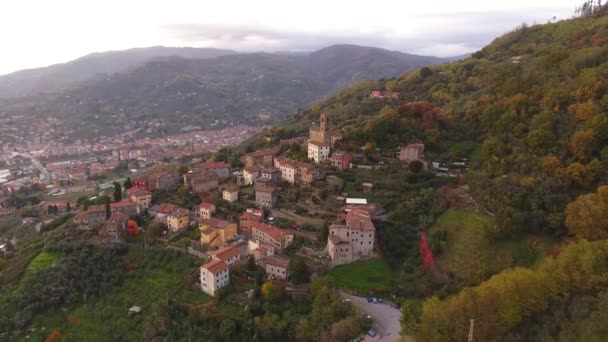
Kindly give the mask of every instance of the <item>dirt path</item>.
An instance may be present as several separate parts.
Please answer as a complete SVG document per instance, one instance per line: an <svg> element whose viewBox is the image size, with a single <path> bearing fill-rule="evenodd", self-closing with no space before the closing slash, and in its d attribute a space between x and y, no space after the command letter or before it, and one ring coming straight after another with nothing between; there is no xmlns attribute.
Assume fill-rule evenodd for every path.
<svg viewBox="0 0 608 342"><path fill-rule="evenodd" d="M372 318L373 324L373 328L377 331L378 335L373 338L367 335L363 341L376 341L395 342L400 340L400 325L401 311L386 303L379 304L368 303L366 298L355 296L342 292L341 293L342 297L346 299L350 299L352 304L362 313L369 314ZM405 336L404 341L414 341L413 337Z"/></svg>

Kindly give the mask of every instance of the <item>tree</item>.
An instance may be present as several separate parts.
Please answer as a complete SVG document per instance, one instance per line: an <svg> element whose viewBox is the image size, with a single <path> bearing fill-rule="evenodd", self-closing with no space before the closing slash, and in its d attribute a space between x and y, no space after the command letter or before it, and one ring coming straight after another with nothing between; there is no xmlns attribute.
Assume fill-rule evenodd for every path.
<svg viewBox="0 0 608 342"><path fill-rule="evenodd" d="M189 193L189 192L188 188L184 186L180 186L177 191L178 194L181 199L184 199L188 197Z"/></svg>
<svg viewBox="0 0 608 342"><path fill-rule="evenodd" d="M570 233L578 237L593 240L608 238L608 186L600 186L595 193L582 195L568 205L566 209L566 225Z"/></svg>
<svg viewBox="0 0 608 342"><path fill-rule="evenodd" d="M153 238L157 237L161 235L162 225L159 221L155 221L148 225L146 231L148 238Z"/></svg>
<svg viewBox="0 0 608 342"><path fill-rule="evenodd" d="M68 213L71 212L72 209L69 200L66 205L66 210Z"/></svg>
<svg viewBox="0 0 608 342"><path fill-rule="evenodd" d="M123 184L126 191L127 190L133 187L132 181L130 177L127 177Z"/></svg>
<svg viewBox="0 0 608 342"><path fill-rule="evenodd" d="M419 174L421 172L423 168L423 164L422 162L418 160L413 160L415 161L411 161L408 165L409 170L413 173L415 174Z"/></svg>
<svg viewBox="0 0 608 342"><path fill-rule="evenodd" d="M408 299L403 302L402 309L402 316L400 321L401 325L401 331L402 335L413 335L416 333L422 311L422 304L420 301L413 299Z"/></svg>
<svg viewBox="0 0 608 342"><path fill-rule="evenodd" d="M277 301L282 298L284 290L282 286L278 283L273 281L266 281L262 286L261 291L265 299L270 302L274 302Z"/></svg>
<svg viewBox="0 0 608 342"><path fill-rule="evenodd" d="M294 261L291 277L291 279L295 284L299 284L308 282L309 278L309 275L307 267L305 262L303 258L299 257L296 257Z"/></svg>
<svg viewBox="0 0 608 342"><path fill-rule="evenodd" d="M114 188L113 196L115 202L118 202L122 200L122 190L121 185L117 182L113 182Z"/></svg>
<svg viewBox="0 0 608 342"><path fill-rule="evenodd" d="M571 151L578 160L585 161L590 158L592 153L596 146L596 140L595 133L591 130L582 130L574 133L570 138L570 142L569 146Z"/></svg>

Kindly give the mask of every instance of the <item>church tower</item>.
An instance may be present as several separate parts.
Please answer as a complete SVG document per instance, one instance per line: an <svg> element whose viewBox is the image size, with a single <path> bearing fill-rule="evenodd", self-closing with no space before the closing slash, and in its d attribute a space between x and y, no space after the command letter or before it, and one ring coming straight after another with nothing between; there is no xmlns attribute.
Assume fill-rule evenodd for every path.
<svg viewBox="0 0 608 342"><path fill-rule="evenodd" d="M330 139L330 125L329 118L327 114L327 112L322 112L320 115L320 131L323 143L329 143Z"/></svg>

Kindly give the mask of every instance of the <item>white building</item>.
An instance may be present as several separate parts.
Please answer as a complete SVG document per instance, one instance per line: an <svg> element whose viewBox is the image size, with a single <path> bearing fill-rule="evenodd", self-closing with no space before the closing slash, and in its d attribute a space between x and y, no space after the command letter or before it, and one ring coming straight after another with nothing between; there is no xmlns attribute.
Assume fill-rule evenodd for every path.
<svg viewBox="0 0 608 342"><path fill-rule="evenodd" d="M373 255L373 251L375 238L375 229L369 212L364 210L352 210L347 212L345 225L339 224L334 224L330 226L327 246L328 253L334 265L338 265L350 263Z"/></svg>
<svg viewBox="0 0 608 342"><path fill-rule="evenodd" d="M255 180L260 176L261 170L260 168L254 166L252 167L246 167L243 171L244 184L246 185L250 185L254 184Z"/></svg>
<svg viewBox="0 0 608 342"><path fill-rule="evenodd" d="M213 203L204 202L199 205L199 211L198 216L202 219L204 219L209 220L216 211L216 207Z"/></svg>
<svg viewBox="0 0 608 342"><path fill-rule="evenodd" d="M231 203L238 201L238 188L234 187L229 187L223 190L223 199Z"/></svg>
<svg viewBox="0 0 608 342"><path fill-rule="evenodd" d="M227 263L221 260L212 260L205 264L200 267L200 278L201 290L211 296L215 296L218 290L228 285L229 283L229 267Z"/></svg>
<svg viewBox="0 0 608 342"><path fill-rule="evenodd" d="M315 161L317 163L325 162L329 159L330 151L330 146L331 145L315 141L308 141L308 158Z"/></svg>
<svg viewBox="0 0 608 342"><path fill-rule="evenodd" d="M230 267L240 262L240 255L239 251L236 247L232 246L228 246L219 249L211 253L212 260L216 260L223 261Z"/></svg>

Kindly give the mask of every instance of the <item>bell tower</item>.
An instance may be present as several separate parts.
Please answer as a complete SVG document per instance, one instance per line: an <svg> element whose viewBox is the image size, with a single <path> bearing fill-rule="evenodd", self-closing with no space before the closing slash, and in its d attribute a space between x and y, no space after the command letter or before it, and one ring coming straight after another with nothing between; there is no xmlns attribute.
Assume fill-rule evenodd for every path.
<svg viewBox="0 0 608 342"><path fill-rule="evenodd" d="M322 141L326 143L330 140L330 125L329 118L327 112L322 112L320 115L320 130L322 138Z"/></svg>

